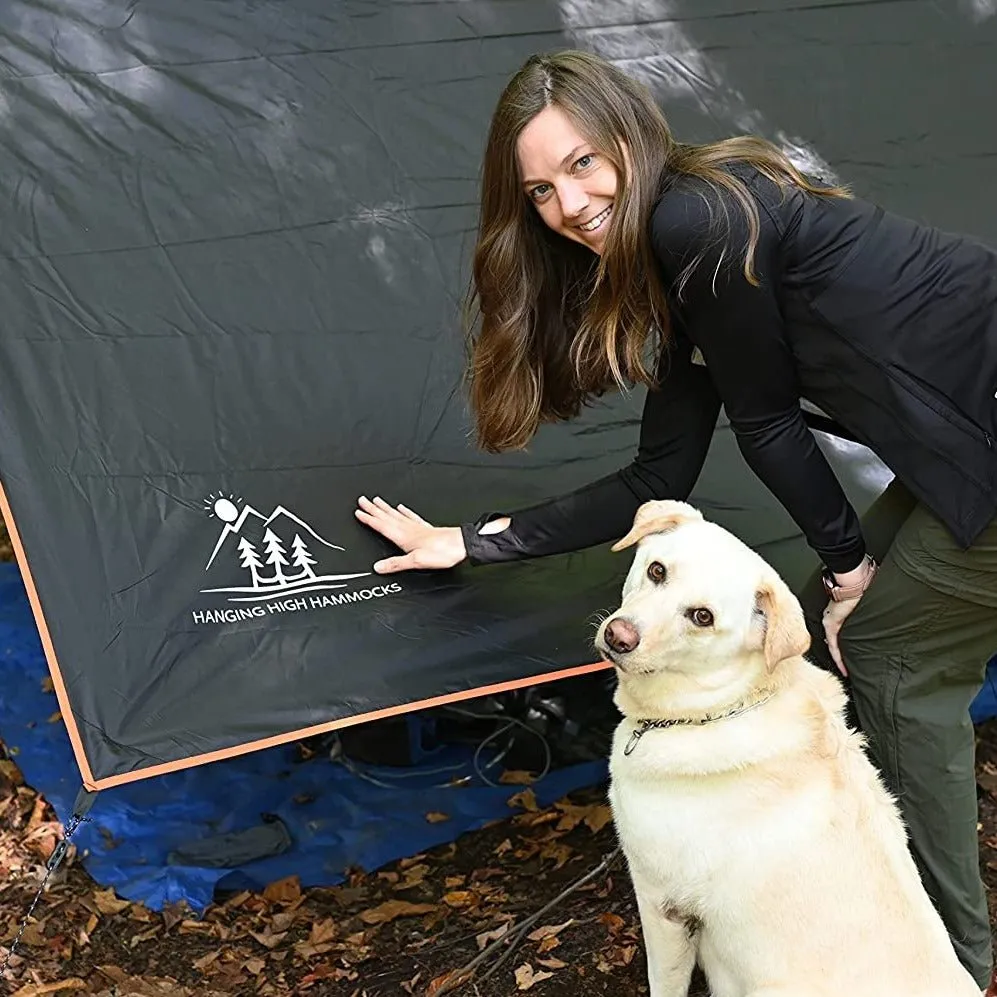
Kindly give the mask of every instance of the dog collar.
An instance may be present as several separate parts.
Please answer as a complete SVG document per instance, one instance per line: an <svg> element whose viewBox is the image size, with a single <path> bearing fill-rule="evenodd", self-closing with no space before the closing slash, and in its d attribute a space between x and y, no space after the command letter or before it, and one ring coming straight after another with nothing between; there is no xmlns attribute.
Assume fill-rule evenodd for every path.
<svg viewBox="0 0 997 997"><path fill-rule="evenodd" d="M653 729L663 729L683 725L703 725L713 722L734 717L750 711L762 705L775 695L770 693L763 698L747 705L741 705L723 714L707 714L700 718L638 719L638 726L632 732L624 750L624 755L628 756L635 750L640 739L644 734Z"/></svg>

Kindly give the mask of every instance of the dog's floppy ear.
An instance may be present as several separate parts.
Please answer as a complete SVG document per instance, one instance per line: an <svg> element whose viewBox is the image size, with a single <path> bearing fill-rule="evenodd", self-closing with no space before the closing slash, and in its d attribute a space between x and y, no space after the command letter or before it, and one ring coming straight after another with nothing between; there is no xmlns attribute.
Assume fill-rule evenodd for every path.
<svg viewBox="0 0 997 997"><path fill-rule="evenodd" d="M702 520L703 516L697 509L686 503L673 500L656 500L643 503L637 510L633 525L628 534L612 545L611 550L616 552L632 546L650 534L666 532L685 522Z"/></svg>
<svg viewBox="0 0 997 997"><path fill-rule="evenodd" d="M811 639L800 603L780 577L774 576L766 579L757 592L758 607L765 616L766 624L763 646L763 651L768 669L771 673L780 662L805 653L810 647Z"/></svg>

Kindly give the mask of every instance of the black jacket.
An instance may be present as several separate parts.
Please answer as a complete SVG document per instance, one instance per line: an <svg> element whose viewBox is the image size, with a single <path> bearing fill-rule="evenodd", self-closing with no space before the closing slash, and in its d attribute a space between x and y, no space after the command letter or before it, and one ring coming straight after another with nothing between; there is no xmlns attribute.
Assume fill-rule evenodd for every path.
<svg viewBox="0 0 997 997"><path fill-rule="evenodd" d="M997 512L997 253L977 242L899 217L864 201L811 195L795 188L783 191L754 169L740 164L735 173L747 182L760 210L760 231L754 266L760 286L750 284L741 270L749 224L736 200L686 176L676 180L659 200L650 222L650 237L667 288L688 263L699 259L690 280L672 305L673 335L659 366L660 388L648 392L636 459L626 468L568 495L511 514L512 526L498 535L479 535L478 527L500 513L489 513L462 527L470 561L475 564L566 552L623 536L640 502L655 498L687 498L700 473L722 403L746 461L787 510L814 549L831 569L844 572L857 565L866 550L858 519L808 427L799 399L805 398L828 414L850 437L868 446L947 527L961 546L968 547Z"/></svg>

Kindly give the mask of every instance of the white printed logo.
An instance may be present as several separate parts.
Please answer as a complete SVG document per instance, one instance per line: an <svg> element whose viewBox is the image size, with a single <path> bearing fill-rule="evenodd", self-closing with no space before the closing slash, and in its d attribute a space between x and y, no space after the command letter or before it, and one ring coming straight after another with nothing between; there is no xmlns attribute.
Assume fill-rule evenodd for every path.
<svg viewBox="0 0 997 997"><path fill-rule="evenodd" d="M344 588L350 580L369 576L369 571L337 574L319 573L315 570L328 550L341 552L345 549L324 539L304 521L280 504L267 517L247 503L240 509L233 496L209 495L204 507L209 516L225 523L205 567L206 572L219 557L234 558L247 573L249 585L200 589L204 593L226 593L229 602L259 602L324 589Z"/></svg>

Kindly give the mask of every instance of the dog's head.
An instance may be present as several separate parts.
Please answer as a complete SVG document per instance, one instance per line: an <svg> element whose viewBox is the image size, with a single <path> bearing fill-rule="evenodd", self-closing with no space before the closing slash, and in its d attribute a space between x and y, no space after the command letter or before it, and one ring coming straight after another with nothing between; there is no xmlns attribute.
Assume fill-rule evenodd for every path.
<svg viewBox="0 0 997 997"><path fill-rule="evenodd" d="M724 528L706 521L697 509L676 501L647 502L638 511L631 531L612 547L617 551L638 546L624 584L621 606L600 625L595 642L597 649L625 675L647 675L666 672L681 673L710 684L710 675L730 674L731 669L756 669L760 676L773 671L781 661L803 654L811 644L799 602L772 567Z"/></svg>

